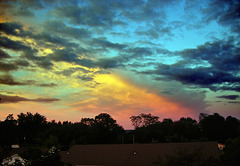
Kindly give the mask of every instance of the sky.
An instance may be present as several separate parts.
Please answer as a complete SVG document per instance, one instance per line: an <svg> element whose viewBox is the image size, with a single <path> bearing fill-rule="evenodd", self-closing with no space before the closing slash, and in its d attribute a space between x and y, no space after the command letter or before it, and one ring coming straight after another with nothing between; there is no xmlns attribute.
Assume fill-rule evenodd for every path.
<svg viewBox="0 0 240 166"><path fill-rule="evenodd" d="M50 120L79 122L82 118L92 118L101 113L108 113L121 125L126 129L132 129L130 118L128 117L142 113L150 113L162 119L167 118L178 120L182 117L190 117L198 120L199 114L204 113L210 114L217 113L225 117L229 116L240 117L240 0L234 0L129 0L14 0L0 0L0 120L4 120L8 114L17 115L22 112L37 112L45 116Z"/></svg>

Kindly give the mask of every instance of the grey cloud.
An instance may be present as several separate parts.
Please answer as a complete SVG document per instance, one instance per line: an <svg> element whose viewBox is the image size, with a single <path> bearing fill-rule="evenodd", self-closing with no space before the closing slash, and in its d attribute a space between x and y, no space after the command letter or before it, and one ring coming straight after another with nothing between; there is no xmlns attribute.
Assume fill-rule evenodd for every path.
<svg viewBox="0 0 240 166"><path fill-rule="evenodd" d="M4 85L15 86L27 86L27 85L29 86L34 85L32 86L47 87L52 87L57 86L57 84L51 83L44 83L38 82L34 80L17 81L16 82L15 78L8 74L3 74L5 75L1 75L0 78L0 84Z"/></svg>
<svg viewBox="0 0 240 166"><path fill-rule="evenodd" d="M82 68L77 67L79 68L70 68L66 70L60 71L62 72L57 72L57 74L61 74L65 76L70 76L77 71L80 71L84 73L87 73L90 72Z"/></svg>
<svg viewBox="0 0 240 166"><path fill-rule="evenodd" d="M18 68L15 64L8 63L0 62L0 71L6 71L4 72L15 70L19 69Z"/></svg>
<svg viewBox="0 0 240 166"><path fill-rule="evenodd" d="M81 79L83 81L91 81L95 78L92 77L86 76L78 76L77 78Z"/></svg>
<svg viewBox="0 0 240 166"><path fill-rule="evenodd" d="M29 0L8 0L4 1L0 1L1 5L5 6L2 8L1 8L4 14L7 15L17 17L31 17L35 16L34 11L37 10L43 9L43 7L42 0L33 0L35 1Z"/></svg>
<svg viewBox="0 0 240 166"><path fill-rule="evenodd" d="M168 54L179 55L183 59L174 64L170 65L162 64L157 62L153 63L156 69L150 70L144 70L144 69L136 71L138 73L152 75L152 78L156 80L173 80L183 83L181 84L192 85L198 87L204 88L208 88L213 91L224 90L235 91L240 92L240 79L239 75L240 67L239 48L234 44L234 39L229 38L225 40L220 41L216 41L212 43L207 43L195 49L189 49L181 51L175 52L170 53L166 52Z"/></svg>
<svg viewBox="0 0 240 166"><path fill-rule="evenodd" d="M21 42L17 41L14 41L6 37L0 37L0 47L7 48L5 49L10 49L16 51L24 51L31 50L31 48L25 45Z"/></svg>
<svg viewBox="0 0 240 166"><path fill-rule="evenodd" d="M50 31L43 32L36 34L32 33L32 32L27 30L23 30L23 26L21 24L13 22L0 23L0 31L10 35L25 37L29 37L35 39L35 40L39 45L43 45L44 46L49 45L50 42L52 46L53 45L59 45L69 47L78 47L78 44L74 43L67 39L59 36L65 36L61 34L64 34L79 39L80 36L86 37L90 37L90 32L84 29L71 28L60 22L55 22L47 21L44 26L46 30L52 30ZM1 45L6 48L11 49L19 50L24 47L24 44L20 42L16 42L9 39L5 37L4 36L1 40ZM55 32L58 32L58 35L55 34ZM13 45L12 47L10 46Z"/></svg>
<svg viewBox="0 0 240 166"><path fill-rule="evenodd" d="M240 2L237 0L230 0L228 1L224 0L218 1L220 0L213 0L215 1L210 1L210 3L207 8L205 8L204 7L203 12L205 15L203 18L203 20L211 21L216 19L218 22L219 23L225 26L230 26L233 33L234 32L240 34L240 27L239 23L240 19Z"/></svg>
<svg viewBox="0 0 240 166"><path fill-rule="evenodd" d="M53 45L58 45L68 47L78 47L79 45L75 43L71 42L68 40L64 38L57 36L56 35L44 32L36 35L33 35L32 38L34 38L39 44L44 45L49 45L45 43L51 43Z"/></svg>
<svg viewBox="0 0 240 166"><path fill-rule="evenodd" d="M172 65L159 65L155 71L154 72L155 74L160 75L166 76L167 78L179 81L184 84L188 84L197 85L204 88L208 88L215 91L218 90L223 90L223 88L228 88L232 85L234 85L234 87L240 82L240 78L235 76L230 73L222 71L217 70L213 68L209 68L201 67L190 69L192 68L185 68L184 66ZM225 86L220 85L225 84Z"/></svg>
<svg viewBox="0 0 240 166"><path fill-rule="evenodd" d="M234 104L240 104L240 102L234 101L230 101L227 103Z"/></svg>
<svg viewBox="0 0 240 166"><path fill-rule="evenodd" d="M231 100L235 100L240 97L239 95L224 95L220 96L217 96L217 98L221 98Z"/></svg>
<svg viewBox="0 0 240 166"><path fill-rule="evenodd" d="M19 66L26 67L30 66L30 63L28 61L21 59L17 59L19 60L15 60L14 63L15 65Z"/></svg>
<svg viewBox="0 0 240 166"><path fill-rule="evenodd" d="M11 56L7 53L0 49L0 60L3 59L10 58Z"/></svg>
<svg viewBox="0 0 240 166"><path fill-rule="evenodd" d="M105 49L106 48L114 49L118 50L122 50L126 48L128 46L124 44L113 43L107 40L107 39L103 37L101 38L96 38L92 40L91 40L90 44L94 46L99 46Z"/></svg>
<svg viewBox="0 0 240 166"><path fill-rule="evenodd" d="M151 20L159 15L159 11L155 10L154 5L149 3L146 4L145 1L140 0L136 1L103 0L101 1L91 0L89 1L85 1L86 5L67 5L63 7L59 7L54 13L58 16L68 18L71 23L79 25L87 25L93 27L103 27L109 29L111 29L113 25L122 25L126 24L126 20L122 19L119 20L119 14L123 18L130 19L136 21L142 21ZM161 14L162 17L165 14ZM116 22L117 16L118 18Z"/></svg>
<svg viewBox="0 0 240 166"><path fill-rule="evenodd" d="M45 103L49 103L57 101L61 100L60 99L54 98L43 98L31 99L23 97L17 96L1 95L0 93L1 102L2 104L9 103L16 103L24 101L31 102L38 102Z"/></svg>
<svg viewBox="0 0 240 166"><path fill-rule="evenodd" d="M39 83L37 84L36 85L36 86L45 87L52 87L59 86L57 84L53 83L48 83L50 84L46 83Z"/></svg>
<svg viewBox="0 0 240 166"><path fill-rule="evenodd" d="M40 67L46 69L51 69L53 65L53 63L49 60L47 56L35 56L35 55L37 52L37 50L28 50L30 51L25 51L23 55L22 54L22 58L26 58L27 60L31 61L36 64ZM25 63L26 65L26 62Z"/></svg>
<svg viewBox="0 0 240 166"><path fill-rule="evenodd" d="M14 78L10 75L1 75L0 80L0 84L9 85L17 85L15 86L20 85L27 85L25 84L14 80Z"/></svg>
<svg viewBox="0 0 240 166"><path fill-rule="evenodd" d="M100 58L96 61L95 65L105 69L110 68L116 68L123 67L127 65L129 65L133 67L132 63L133 62L137 60L142 60L146 58L147 57L151 57L154 53L154 49L153 49L146 47L134 47L126 46L126 48L121 51L122 52L117 55L119 56L104 58ZM146 64L140 65L139 63L139 66L146 66ZM137 63L133 63L135 65L137 65Z"/></svg>
<svg viewBox="0 0 240 166"><path fill-rule="evenodd" d="M102 58L100 59L96 62L97 66L101 67L102 68L106 68L104 69L109 68L115 68L123 65L118 61L117 60L116 58Z"/></svg>
<svg viewBox="0 0 240 166"><path fill-rule="evenodd" d="M22 37L27 37L31 38L35 35L31 32L31 28L27 29L23 29L23 25L17 22L3 22L5 23L0 23L0 32L4 33L8 35L10 35Z"/></svg>
<svg viewBox="0 0 240 166"><path fill-rule="evenodd" d="M21 33L23 31L22 29L22 25L14 22L6 22L4 23L0 23L0 31L5 33L9 35L13 35L18 36L20 32ZM21 32L16 31L18 30Z"/></svg>
<svg viewBox="0 0 240 166"><path fill-rule="evenodd" d="M29 0L21 0L19 1L21 5L22 4L25 6L32 7L30 8L37 9L43 9L44 5L43 7L42 0L33 0L35 1Z"/></svg>
<svg viewBox="0 0 240 166"><path fill-rule="evenodd" d="M62 61L66 62L73 63L84 66L89 67L94 67L94 64L92 60L83 58L79 58L79 56L73 52L71 51L73 50L68 49L65 49L61 50L56 50L53 54L49 54L48 57L51 60L55 61L59 62L57 61Z"/></svg>
<svg viewBox="0 0 240 166"><path fill-rule="evenodd" d="M70 27L66 25L62 22L58 21L50 21L50 20L44 23L44 29L48 31L55 32L53 33L57 32L60 35L72 37L79 40L80 39L88 38L91 37L91 32L89 30L82 28L78 28Z"/></svg>
<svg viewBox="0 0 240 166"><path fill-rule="evenodd" d="M34 62L40 67L44 69L52 69L53 63L48 60L49 59L41 58L43 60L37 61Z"/></svg>
<svg viewBox="0 0 240 166"><path fill-rule="evenodd" d="M176 28L180 29L180 28L183 24L183 23L178 21L169 23L167 26L165 22L162 21L157 20L153 21L153 24L150 24L147 30L145 28L143 29L139 28L134 32L138 35L144 35L150 37L152 39L156 39L160 38L163 39L166 37L174 37L174 34L172 33L173 29L177 29Z"/></svg>
<svg viewBox="0 0 240 166"><path fill-rule="evenodd" d="M60 17L65 17L69 19L71 23L81 25L88 25L94 27L98 26L102 26L106 27L112 24L112 19L114 15L115 15L113 11L108 10L109 8L110 7L106 8L103 6L98 6L97 4L93 3L92 2L92 6L75 6L77 5L72 6L60 7L56 10L57 15L62 16Z"/></svg>
<svg viewBox="0 0 240 166"><path fill-rule="evenodd" d="M12 10L11 15L16 16L30 17L34 17L35 15L32 9L27 6L20 5L18 6L17 6L13 9Z"/></svg>
<svg viewBox="0 0 240 166"><path fill-rule="evenodd" d="M142 58L144 56L149 56L153 55L153 48L143 47L131 47L133 48L129 48L127 51L127 53L131 54L132 58L137 58L135 59Z"/></svg>

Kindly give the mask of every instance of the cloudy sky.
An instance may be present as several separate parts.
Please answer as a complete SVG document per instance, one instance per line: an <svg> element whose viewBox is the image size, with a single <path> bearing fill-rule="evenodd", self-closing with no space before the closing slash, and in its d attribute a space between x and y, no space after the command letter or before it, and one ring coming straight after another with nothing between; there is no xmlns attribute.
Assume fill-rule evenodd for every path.
<svg viewBox="0 0 240 166"><path fill-rule="evenodd" d="M170 118L177 120L182 117L190 117L198 119L199 113L218 113L225 117L229 115L240 118L240 0L204 0L200 2L195 0L66 0L0 0L0 75L0 120L4 120L8 114L13 113L15 116L21 112L37 112L46 116L48 120L67 120L77 122L86 117L93 117L103 112L108 113L120 124L126 129L131 128L130 116L142 113L149 113L164 118Z"/></svg>

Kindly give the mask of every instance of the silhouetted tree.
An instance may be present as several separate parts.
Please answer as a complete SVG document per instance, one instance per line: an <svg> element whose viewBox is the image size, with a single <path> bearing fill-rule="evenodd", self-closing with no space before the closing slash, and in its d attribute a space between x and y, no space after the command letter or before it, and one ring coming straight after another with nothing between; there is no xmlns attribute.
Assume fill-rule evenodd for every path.
<svg viewBox="0 0 240 166"><path fill-rule="evenodd" d="M115 121L109 114L105 113L100 113L102 114L97 115L94 120L94 125L93 125L95 132L97 140L97 143L117 143L118 137L122 137L121 136L124 131L123 128L116 123L116 119Z"/></svg>
<svg viewBox="0 0 240 166"><path fill-rule="evenodd" d="M18 130L20 137L21 142L24 143L32 143L33 139L39 132L44 131L44 130L46 127L47 122L45 117L37 113L33 115L32 113L28 112L26 114L22 113L18 115L17 124L18 122Z"/></svg>
<svg viewBox="0 0 240 166"><path fill-rule="evenodd" d="M217 113L212 114L214 115L200 114L199 120L199 124L202 131L204 137L208 138L210 140L225 140L227 136L226 131L226 127L225 118L221 116Z"/></svg>
<svg viewBox="0 0 240 166"><path fill-rule="evenodd" d="M147 123L147 125L141 125L141 127L137 127L134 132L133 134L135 135L135 139L137 143L142 143L159 142L166 142L166 139L168 135L170 132L171 127L173 123L174 122L170 119L164 119L163 122L157 121L158 117L156 118L153 117L156 117L151 115L150 116L154 118L152 119L156 119L151 123ZM148 113L147 116L149 116L149 115ZM141 113L139 116L140 117ZM148 119L147 117L146 119Z"/></svg>
<svg viewBox="0 0 240 166"><path fill-rule="evenodd" d="M230 116L229 115L226 119L226 128L227 138L237 138L235 137L240 136L240 122L237 118Z"/></svg>
<svg viewBox="0 0 240 166"><path fill-rule="evenodd" d="M148 114L141 113L140 115L136 116L131 116L130 118L135 129L140 127L144 127L158 123L159 117L151 115L150 113Z"/></svg>
<svg viewBox="0 0 240 166"><path fill-rule="evenodd" d="M82 118L81 121L81 123L87 125L88 126L92 126L94 123L95 122L93 118Z"/></svg>
<svg viewBox="0 0 240 166"><path fill-rule="evenodd" d="M14 119L13 114L9 114L6 118L5 121L1 122L0 125L0 144L5 146L8 145L14 144L18 143L17 136L17 121Z"/></svg>
<svg viewBox="0 0 240 166"><path fill-rule="evenodd" d="M176 142L187 141L196 140L200 138L200 130L197 121L192 119L192 118L187 117L189 118L182 118L178 121L174 122L171 127L169 136L168 137L171 141Z"/></svg>

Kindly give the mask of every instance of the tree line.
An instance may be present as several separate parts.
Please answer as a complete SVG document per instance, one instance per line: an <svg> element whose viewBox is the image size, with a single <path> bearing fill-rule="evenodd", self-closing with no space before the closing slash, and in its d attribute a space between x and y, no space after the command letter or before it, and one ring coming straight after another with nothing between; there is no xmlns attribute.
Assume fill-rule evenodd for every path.
<svg viewBox="0 0 240 166"><path fill-rule="evenodd" d="M131 116L130 118L135 129L133 133L135 133L136 141L140 143L148 143L153 141L158 142L176 142L199 141L212 141L225 142L226 140L240 136L240 120L236 118L229 115L226 119L222 116L217 113L210 115L203 113L199 114L199 122L189 117L186 118L182 117L179 121L174 121L171 119L164 119L161 121L159 121L159 117L148 114L141 114L137 116Z"/></svg>
<svg viewBox="0 0 240 166"><path fill-rule="evenodd" d="M38 158L44 148L58 147L58 148L63 150L75 144L115 144L146 143L178 142L201 141L216 141L228 144L226 150L230 155L225 155L226 161L236 161L238 157L234 160L234 156L240 156L240 151L235 149L240 149L240 120L231 116L225 118L217 113L211 115L203 113L200 114L198 121L189 117L183 117L176 121L169 119L163 119L161 122L158 117L151 114L141 114L129 117L135 130L125 131L108 113L101 113L93 118L83 118L78 122L73 123L69 121L58 122L54 120L50 121L47 121L46 117L37 113L33 114L29 112L25 113L20 113L15 120L13 114L9 114L4 121L0 121L0 148L6 152L13 144L17 144L23 147L28 147L27 151L23 152L23 156L34 158ZM5 155L0 153L1 160ZM39 147L34 149L33 147Z"/></svg>
<svg viewBox="0 0 240 166"><path fill-rule="evenodd" d="M13 114L9 114L4 121L0 121L0 144L2 146L6 146L14 144L29 144L49 146L57 145L66 146L77 144L109 144L128 143L132 143L133 135L136 143L167 142L207 141L212 141L225 142L226 140L236 138L240 136L240 120L231 116L225 118L217 113L210 115L204 113L200 113L198 121L189 117L185 118L183 117L176 121L169 119L164 119L159 122L159 117L149 114L144 114L142 113L136 116L131 116L130 119L135 130L125 131L108 113L102 113L92 118L82 118L80 122L73 123L69 121L57 122L55 120L47 121L45 116L41 115L38 113L33 114L29 112L25 113L21 113L17 115L17 119L13 118Z"/></svg>

